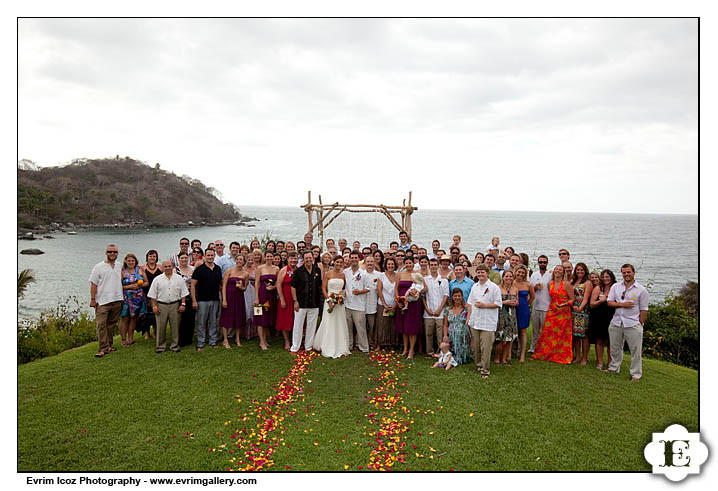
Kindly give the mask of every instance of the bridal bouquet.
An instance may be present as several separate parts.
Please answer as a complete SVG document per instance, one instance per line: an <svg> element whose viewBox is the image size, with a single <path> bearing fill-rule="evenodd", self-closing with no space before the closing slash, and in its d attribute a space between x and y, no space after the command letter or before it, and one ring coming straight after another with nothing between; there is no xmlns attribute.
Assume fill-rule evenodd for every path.
<svg viewBox="0 0 718 491"><path fill-rule="evenodd" d="M328 309L327 310L328 313L332 313L333 310L335 305L340 305L344 303L345 295L340 293L331 293L327 299L330 305Z"/></svg>
<svg viewBox="0 0 718 491"><path fill-rule="evenodd" d="M404 296L396 296L395 299L396 302L399 307L403 309L406 303L406 297Z"/></svg>

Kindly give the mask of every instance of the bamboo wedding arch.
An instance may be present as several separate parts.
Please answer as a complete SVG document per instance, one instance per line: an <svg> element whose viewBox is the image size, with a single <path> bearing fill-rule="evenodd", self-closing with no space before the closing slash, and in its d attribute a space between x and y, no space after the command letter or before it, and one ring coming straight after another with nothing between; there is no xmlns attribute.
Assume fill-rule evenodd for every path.
<svg viewBox="0 0 718 491"><path fill-rule="evenodd" d="M330 204L323 204L321 195L318 196L319 204L312 204L311 191L308 191L308 199L306 204L299 206L306 211L308 219L308 232L312 233L317 229L320 237L320 244L324 244L324 230L340 215L344 212L355 213L380 213L386 216L392 225L399 231L406 231L410 243L412 234L411 223L411 215L419 208L412 206L412 191L409 192L408 202L404 199L401 206L393 206L381 204L376 205L372 204L341 204L337 202ZM393 214L399 214L401 223L391 215ZM316 220L314 222L312 216L313 212Z"/></svg>

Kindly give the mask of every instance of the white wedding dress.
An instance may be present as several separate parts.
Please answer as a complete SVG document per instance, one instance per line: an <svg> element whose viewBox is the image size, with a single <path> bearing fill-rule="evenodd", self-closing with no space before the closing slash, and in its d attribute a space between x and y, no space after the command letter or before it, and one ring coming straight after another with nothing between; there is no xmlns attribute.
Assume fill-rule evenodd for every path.
<svg viewBox="0 0 718 491"><path fill-rule="evenodd" d="M323 311L321 322L318 328L315 336L313 345L314 349L321 351L322 356L332 358L338 358L342 356L351 354L348 348L348 331L344 305L335 305L331 313L328 312L329 303L325 301ZM328 293L338 293L344 289L344 280L339 278L332 278L328 280L327 287Z"/></svg>

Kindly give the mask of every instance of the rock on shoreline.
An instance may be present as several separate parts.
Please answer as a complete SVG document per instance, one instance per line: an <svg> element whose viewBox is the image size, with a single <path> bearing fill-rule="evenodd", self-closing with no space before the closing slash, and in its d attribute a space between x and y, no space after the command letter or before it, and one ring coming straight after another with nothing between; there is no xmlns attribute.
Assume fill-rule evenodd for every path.
<svg viewBox="0 0 718 491"><path fill-rule="evenodd" d="M42 240L36 235L43 235L55 233L66 233L80 229L85 230L110 229L148 229L171 228L181 228L205 226L221 226L232 225L248 227L254 227L250 222L256 222L260 221L257 217L252 217L242 216L238 221L206 222L204 221L197 223L190 221L180 223L158 224L149 224L137 221L123 223L103 224L78 224L68 223L64 224L54 223L32 229L22 228L18 228L18 240Z"/></svg>
<svg viewBox="0 0 718 491"><path fill-rule="evenodd" d="M21 251L20 254L29 255L37 255L44 254L44 251L42 251L38 249L25 249Z"/></svg>

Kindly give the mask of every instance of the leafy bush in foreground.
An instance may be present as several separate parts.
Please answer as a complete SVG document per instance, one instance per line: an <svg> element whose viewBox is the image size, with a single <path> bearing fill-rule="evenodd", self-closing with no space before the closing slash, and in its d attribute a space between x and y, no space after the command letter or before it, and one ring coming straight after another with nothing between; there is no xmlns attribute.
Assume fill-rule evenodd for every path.
<svg viewBox="0 0 718 491"><path fill-rule="evenodd" d="M40 358L57 354L63 351L83 345L96 340L96 328L94 319L90 318L87 313L82 311L76 297L71 297L50 311L41 313L38 320L24 320L18 323L18 343L17 348L18 364L26 363Z"/></svg>
<svg viewBox="0 0 718 491"><path fill-rule="evenodd" d="M644 327L643 352L657 359L681 365L695 369L699 369L699 330L697 314L691 315L681 298L670 296L661 302L649 306L646 322Z"/></svg>

